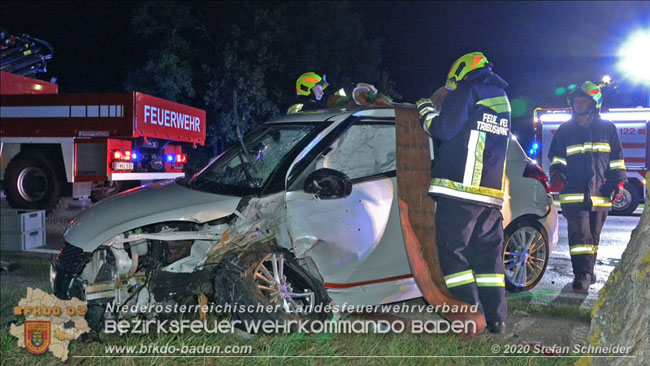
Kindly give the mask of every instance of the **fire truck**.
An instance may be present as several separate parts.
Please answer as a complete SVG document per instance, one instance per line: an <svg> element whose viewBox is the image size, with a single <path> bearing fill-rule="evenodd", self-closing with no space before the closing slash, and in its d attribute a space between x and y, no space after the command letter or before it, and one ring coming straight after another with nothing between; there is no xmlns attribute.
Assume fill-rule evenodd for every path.
<svg viewBox="0 0 650 366"><path fill-rule="evenodd" d="M40 40L24 35L11 40L13 44L2 48L2 71L0 75L0 174L8 204L15 208L52 210L61 196L90 197L95 201L128 188L158 180L172 179L184 176L183 169L187 159L183 149L204 144L206 135L206 114L203 110L137 92L97 94L58 94L58 84L24 76L36 73L51 54Z"/></svg>
<svg viewBox="0 0 650 366"><path fill-rule="evenodd" d="M616 125L624 152L624 159L627 170L628 181L625 185L622 198L612 204L612 214L623 215L630 215L635 211L639 204L645 197L646 192L644 188L646 184L645 175L650 169L650 137L648 133L650 125L650 108L610 108L602 110L601 115L603 119L611 121ZM534 124L536 135L536 139L529 153L536 158L538 163L546 172L550 172L550 162L548 158L548 152L552 138L560 125L570 119L572 110L567 108L557 109L547 109L537 108L534 113Z"/></svg>

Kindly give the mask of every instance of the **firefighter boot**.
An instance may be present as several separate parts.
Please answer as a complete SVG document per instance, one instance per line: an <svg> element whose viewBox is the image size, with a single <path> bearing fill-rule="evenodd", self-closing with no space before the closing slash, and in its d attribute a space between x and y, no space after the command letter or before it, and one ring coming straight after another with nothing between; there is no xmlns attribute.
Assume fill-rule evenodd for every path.
<svg viewBox="0 0 650 366"><path fill-rule="evenodd" d="M506 323L504 322L493 322L487 324L487 329L490 333L497 334L504 334L506 331Z"/></svg>
<svg viewBox="0 0 650 366"><path fill-rule="evenodd" d="M592 283L592 275L587 273L581 273L575 275L572 285L572 288L577 292L587 292L590 285L594 283L593 281Z"/></svg>

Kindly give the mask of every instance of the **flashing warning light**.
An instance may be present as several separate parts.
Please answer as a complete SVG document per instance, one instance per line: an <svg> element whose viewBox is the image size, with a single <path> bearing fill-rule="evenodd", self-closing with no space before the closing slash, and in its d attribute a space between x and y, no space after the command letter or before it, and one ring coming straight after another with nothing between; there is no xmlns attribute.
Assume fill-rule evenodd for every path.
<svg viewBox="0 0 650 366"><path fill-rule="evenodd" d="M132 152L131 158L133 161L137 160L138 156L138 154L134 152L133 154Z"/></svg>
<svg viewBox="0 0 650 366"><path fill-rule="evenodd" d="M126 150L128 151L123 151L123 160L131 160L131 151L130 151Z"/></svg>
<svg viewBox="0 0 650 366"><path fill-rule="evenodd" d="M539 144L536 142L534 142L531 147L529 151L529 155L531 156L535 156L536 155L539 148Z"/></svg>
<svg viewBox="0 0 650 366"><path fill-rule="evenodd" d="M648 85L650 82L650 72L647 66L647 61L650 56L650 29L640 29L629 36L625 43L621 46L618 52L619 62L617 66L621 72L625 73L625 76L634 82Z"/></svg>
<svg viewBox="0 0 650 366"><path fill-rule="evenodd" d="M166 155L166 158L167 162L171 162L169 163L173 162L174 158L174 156L172 155Z"/></svg>
<svg viewBox="0 0 650 366"><path fill-rule="evenodd" d="M176 162L179 163L185 163L187 158L186 155L182 154L177 154L176 157Z"/></svg>

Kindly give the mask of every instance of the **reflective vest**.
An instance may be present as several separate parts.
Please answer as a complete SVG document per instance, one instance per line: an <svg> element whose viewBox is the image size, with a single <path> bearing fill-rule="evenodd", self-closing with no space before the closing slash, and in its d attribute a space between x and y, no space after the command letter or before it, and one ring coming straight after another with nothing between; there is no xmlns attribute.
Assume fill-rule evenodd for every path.
<svg viewBox="0 0 650 366"><path fill-rule="evenodd" d="M434 139L435 157L432 163L432 178L429 189L431 195L457 199L492 207L501 208L504 196L506 156L511 124L511 110L509 101L503 89L508 84L490 70L481 81L462 81L458 87L447 95L439 114L428 99L421 100L417 103L421 123L426 133Z"/></svg>
<svg viewBox="0 0 650 366"><path fill-rule="evenodd" d="M560 202L563 209L577 209L597 211L608 211L612 208L611 197L605 197L602 190L606 180L611 180L614 185L626 180L625 165L621 143L615 125L609 121L602 120L599 115L595 115L588 127L584 127L574 118L562 124L554 135L549 150L548 156L551 162L550 171L560 170L567 177L567 181L560 193Z"/></svg>

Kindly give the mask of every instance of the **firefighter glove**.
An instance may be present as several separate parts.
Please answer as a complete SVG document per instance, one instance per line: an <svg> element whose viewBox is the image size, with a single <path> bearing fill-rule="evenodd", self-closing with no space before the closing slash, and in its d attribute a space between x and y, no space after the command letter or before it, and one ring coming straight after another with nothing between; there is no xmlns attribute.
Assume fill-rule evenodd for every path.
<svg viewBox="0 0 650 366"><path fill-rule="evenodd" d="M601 193L602 193L604 197L613 197L614 199L619 198L623 189L624 183L625 182L614 183L613 181L609 180L605 182L605 183L601 189Z"/></svg>
<svg viewBox="0 0 650 366"><path fill-rule="evenodd" d="M551 191L556 192L557 192L561 191L564 186L568 180L568 179L564 173L560 170L556 169L551 172L551 183L550 187Z"/></svg>

